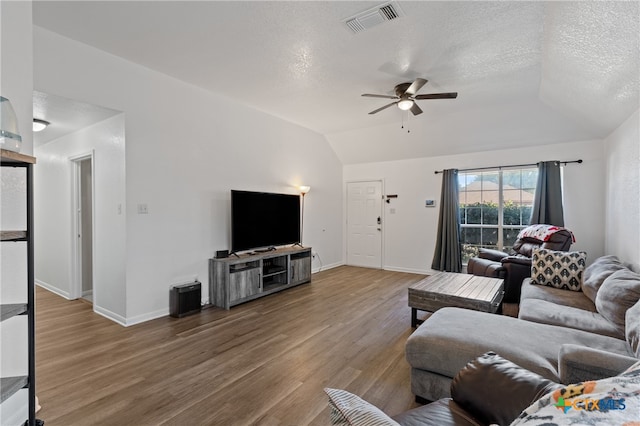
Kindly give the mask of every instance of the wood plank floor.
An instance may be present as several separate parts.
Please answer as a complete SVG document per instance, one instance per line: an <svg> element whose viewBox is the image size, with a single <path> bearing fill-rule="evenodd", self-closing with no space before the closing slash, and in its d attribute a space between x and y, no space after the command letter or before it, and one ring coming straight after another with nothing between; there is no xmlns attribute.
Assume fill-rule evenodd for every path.
<svg viewBox="0 0 640 426"><path fill-rule="evenodd" d="M415 406L409 383L409 367L404 358L404 345L410 333L410 310L407 305L407 288L425 276L344 266L312 275L314 282L235 307L228 311L216 308L206 309L199 314L179 319L167 317L125 328L92 312L91 304L81 301L68 301L41 288L37 288L37 392L42 408L38 415L48 426L99 425L326 425L330 421L323 387L344 388L375 404L389 414L395 414Z"/></svg>

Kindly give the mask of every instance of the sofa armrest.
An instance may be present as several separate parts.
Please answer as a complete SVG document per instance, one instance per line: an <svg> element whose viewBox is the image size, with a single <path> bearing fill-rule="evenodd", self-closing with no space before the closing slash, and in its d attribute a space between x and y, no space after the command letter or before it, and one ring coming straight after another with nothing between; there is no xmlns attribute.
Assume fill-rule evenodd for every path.
<svg viewBox="0 0 640 426"><path fill-rule="evenodd" d="M619 374L639 360L631 356L626 356L601 350L573 344L563 344L559 352L558 361L558 374L563 384L569 384L615 376Z"/></svg>
<svg viewBox="0 0 640 426"><path fill-rule="evenodd" d="M492 352L488 352L468 363L453 379L451 387L451 396L455 402L484 424L491 424L506 425L514 421L521 412L535 401L545 394L562 386L537 374L523 368L507 360Z"/></svg>
<svg viewBox="0 0 640 426"><path fill-rule="evenodd" d="M506 253L498 250L493 249L481 248L479 250L478 257L483 259L487 259L499 262L504 258L508 256L510 256Z"/></svg>
<svg viewBox="0 0 640 426"><path fill-rule="evenodd" d="M525 278L531 277L531 260L532 259L520 256L510 256L502 260L501 264L505 270L504 296L503 301L505 303L519 303L520 301L522 283Z"/></svg>
<svg viewBox="0 0 640 426"><path fill-rule="evenodd" d="M505 274L505 269L499 261L494 261L477 257L469 259L467 266L467 272L472 275L490 277L500 278L504 278Z"/></svg>
<svg viewBox="0 0 640 426"><path fill-rule="evenodd" d="M520 265L528 267L531 267L531 258L522 256L508 256L504 258L501 261L503 265L510 264Z"/></svg>

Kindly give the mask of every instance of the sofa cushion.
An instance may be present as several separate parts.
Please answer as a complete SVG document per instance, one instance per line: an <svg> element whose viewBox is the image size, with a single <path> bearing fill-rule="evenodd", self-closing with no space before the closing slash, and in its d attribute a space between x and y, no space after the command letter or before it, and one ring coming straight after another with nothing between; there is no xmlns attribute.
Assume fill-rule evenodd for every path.
<svg viewBox="0 0 640 426"><path fill-rule="evenodd" d="M631 353L627 355L612 353L608 351L600 349L593 349L588 347L571 344L566 344L561 347L558 357L558 365L560 378L562 383L574 383L589 380L596 380L617 375L629 368L632 365L638 362L638 358Z"/></svg>
<svg viewBox="0 0 640 426"><path fill-rule="evenodd" d="M625 339L625 328L608 320L598 313L591 311L569 306L561 306L555 303L544 300L530 298L522 300L519 309L518 318L529 321L559 326L567 327L613 337L620 339ZM577 293L564 290L558 290L574 295Z"/></svg>
<svg viewBox="0 0 640 426"><path fill-rule="evenodd" d="M328 395L331 412L330 417L332 425L349 425L394 426L399 426L399 424L393 420L378 408L357 396L346 391L337 389L325 388L324 391Z"/></svg>
<svg viewBox="0 0 640 426"><path fill-rule="evenodd" d="M523 282L521 294L521 303L527 299L538 299L543 300L557 304L562 305L563 309L566 306L572 307L593 312L597 312L594 302L592 301L581 292L576 292L553 288L554 287L541 286L532 284L530 279L525 279Z"/></svg>
<svg viewBox="0 0 640 426"><path fill-rule="evenodd" d="M493 351L520 366L553 381L559 381L558 370L558 352L563 344L570 343L630 356L630 350L626 341L579 330L525 321L515 318L459 308L446 307L439 310L430 316L409 338L406 345L406 358L413 369L420 369L451 378L471 360L489 351Z"/></svg>
<svg viewBox="0 0 640 426"><path fill-rule="evenodd" d="M596 298L596 307L599 313L610 321L624 327L626 311L634 305L640 300L640 274L635 273L628 269L623 269L615 272L605 279L597 293Z"/></svg>
<svg viewBox="0 0 640 426"><path fill-rule="evenodd" d="M640 301L634 305L626 311L625 320L625 327L626 339L636 357L640 359Z"/></svg>
<svg viewBox="0 0 640 426"><path fill-rule="evenodd" d="M583 274L582 290L587 297L595 303L596 297L598 290L606 278L610 276L613 272L626 268L616 256L610 255L600 257L594 261L591 265L587 266Z"/></svg>
<svg viewBox="0 0 640 426"><path fill-rule="evenodd" d="M586 253L580 251L570 252L556 251L544 249L533 250L531 266L531 279L534 284L544 285L576 291L581 291L582 275L586 265Z"/></svg>

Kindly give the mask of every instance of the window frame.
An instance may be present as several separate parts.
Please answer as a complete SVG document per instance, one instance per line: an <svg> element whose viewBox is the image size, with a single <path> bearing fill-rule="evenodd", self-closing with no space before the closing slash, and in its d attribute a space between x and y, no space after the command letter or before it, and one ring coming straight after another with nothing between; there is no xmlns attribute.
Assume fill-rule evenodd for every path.
<svg viewBox="0 0 640 426"><path fill-rule="evenodd" d="M504 234L507 229L523 229L530 225L528 223L528 218L520 217L520 224L510 224L505 226L504 221L505 204L504 195L504 172L515 171L519 171L521 175L520 185L517 189L521 191L524 189L532 189L529 185L523 188L522 173L536 171L535 180L537 183L537 174L538 170L536 166L516 166L514 167L505 167L474 169L469 169L458 173L458 180L459 190L458 205L461 210L463 209L461 201L462 188L460 179L463 178L466 187L473 182L468 182L467 175L476 175L478 180L482 182L480 191L467 191L470 192L480 192L480 204L484 203L483 187L484 183L483 175L488 174L497 174L498 178L498 193L497 224L484 224L484 211L481 211L481 223L473 224L468 224L468 216L465 217L465 223L460 223L461 231L464 229L480 229L480 244L469 244L461 241L461 248L463 252L463 264L467 265L464 259L464 246L470 246L480 248L489 246L501 250L505 250ZM497 238L495 246L482 243L483 231L485 229L497 230ZM521 211L523 205L522 200L518 203ZM468 214L468 207L465 207L465 214ZM533 187L535 196L536 183Z"/></svg>

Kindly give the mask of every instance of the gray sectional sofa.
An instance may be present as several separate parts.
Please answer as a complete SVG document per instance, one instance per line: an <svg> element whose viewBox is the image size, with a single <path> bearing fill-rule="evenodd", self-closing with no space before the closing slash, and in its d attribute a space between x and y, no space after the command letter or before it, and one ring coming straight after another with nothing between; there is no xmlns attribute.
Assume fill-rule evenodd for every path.
<svg viewBox="0 0 640 426"><path fill-rule="evenodd" d="M518 318L456 308L442 308L430 316L409 338L406 345L406 357L411 367L411 388L417 397L433 401L449 396L452 377L470 361L489 351L494 352L522 367L553 381L566 384L614 376L630 366L640 358L640 274L633 272L613 256L606 256L598 259L585 269L581 292L533 284L527 278L523 284Z"/></svg>

